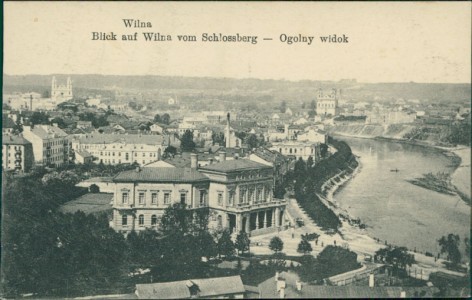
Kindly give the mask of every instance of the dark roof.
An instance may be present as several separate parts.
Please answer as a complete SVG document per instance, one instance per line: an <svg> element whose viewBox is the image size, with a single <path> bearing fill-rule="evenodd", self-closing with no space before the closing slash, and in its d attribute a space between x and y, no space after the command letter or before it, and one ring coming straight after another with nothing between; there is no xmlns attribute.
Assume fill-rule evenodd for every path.
<svg viewBox="0 0 472 300"><path fill-rule="evenodd" d="M87 144L103 144L116 143L120 142L128 144L137 144L158 145L162 145L164 137L160 135L140 134L102 134L96 133L98 134L92 134L80 137L78 139L80 143Z"/></svg>
<svg viewBox="0 0 472 300"><path fill-rule="evenodd" d="M5 114L2 114L2 128L14 128L16 125L14 121L9 117Z"/></svg>
<svg viewBox="0 0 472 300"><path fill-rule="evenodd" d="M199 172L195 169L187 168L168 168L162 167L160 168L141 168L139 171L135 170L131 170L122 172L114 177L113 181L116 182L192 182L207 181L210 179Z"/></svg>
<svg viewBox="0 0 472 300"><path fill-rule="evenodd" d="M237 276L224 277L201 279L194 279L170 282L147 284L137 284L136 288L139 298L148 299L178 299L189 298L192 296L189 287L195 286L198 290L198 298L215 297L223 295L237 294L241 294L245 292L245 289L240 276Z"/></svg>
<svg viewBox="0 0 472 300"><path fill-rule="evenodd" d="M113 198L113 193L87 193L74 200L70 201L65 204L61 206L59 210L64 213L74 213L78 211L82 211L87 214L92 213L100 212L108 210L112 210L111 202Z"/></svg>
<svg viewBox="0 0 472 300"><path fill-rule="evenodd" d="M264 147L262 147L255 150L254 154L258 156L266 161L274 163L279 163L283 162L287 160L285 156L276 151L273 151L268 149Z"/></svg>
<svg viewBox="0 0 472 300"><path fill-rule="evenodd" d="M272 167L247 159L236 159L232 160L228 160L214 164L205 166L199 169L203 171L207 170L209 171L224 172L229 172L247 170L251 170L267 168L271 168Z"/></svg>
<svg viewBox="0 0 472 300"><path fill-rule="evenodd" d="M2 144L9 145L24 145L31 144L31 142L30 142L23 137L22 136L12 135L2 135Z"/></svg>
<svg viewBox="0 0 472 300"><path fill-rule="evenodd" d="M84 150L76 150L75 152L81 156L85 158L86 157L92 157L92 156L88 151Z"/></svg>

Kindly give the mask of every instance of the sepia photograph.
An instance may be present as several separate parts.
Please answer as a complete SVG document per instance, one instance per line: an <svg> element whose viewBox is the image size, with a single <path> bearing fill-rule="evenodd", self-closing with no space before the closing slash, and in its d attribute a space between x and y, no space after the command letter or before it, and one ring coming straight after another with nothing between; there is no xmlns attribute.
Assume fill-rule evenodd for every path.
<svg viewBox="0 0 472 300"><path fill-rule="evenodd" d="M2 165L0 298L5 299L224 299L471 298L470 264L471 200L471 86L472 2L222 2L4 1L3 6Z"/></svg>

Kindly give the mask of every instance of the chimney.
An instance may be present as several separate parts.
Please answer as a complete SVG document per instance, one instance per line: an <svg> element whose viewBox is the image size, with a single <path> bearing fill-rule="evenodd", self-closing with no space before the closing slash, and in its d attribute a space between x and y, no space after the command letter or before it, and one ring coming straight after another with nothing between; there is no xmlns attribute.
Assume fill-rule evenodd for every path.
<svg viewBox="0 0 472 300"><path fill-rule="evenodd" d="M198 155L195 153L191 153L191 168L193 169L197 169L198 167Z"/></svg>
<svg viewBox="0 0 472 300"><path fill-rule="evenodd" d="M374 287L374 274L371 273L369 276L369 287L372 288Z"/></svg>
<svg viewBox="0 0 472 300"><path fill-rule="evenodd" d="M302 289L302 284L300 280L298 280L297 279L296 284L297 291L301 291Z"/></svg>
<svg viewBox="0 0 472 300"><path fill-rule="evenodd" d="M276 283L277 293L278 291L281 295L281 298L283 298L282 293L283 295L285 294L284 292L286 285L285 279L283 278L278 278Z"/></svg>
<svg viewBox="0 0 472 300"><path fill-rule="evenodd" d="M281 288L279 292L280 298L281 299L285 298L285 288Z"/></svg>
<svg viewBox="0 0 472 300"><path fill-rule="evenodd" d="M226 152L222 151L220 151L219 154L219 161L221 162L226 160Z"/></svg>
<svg viewBox="0 0 472 300"><path fill-rule="evenodd" d="M279 277L279 273L278 270L275 274L275 281L277 282Z"/></svg>

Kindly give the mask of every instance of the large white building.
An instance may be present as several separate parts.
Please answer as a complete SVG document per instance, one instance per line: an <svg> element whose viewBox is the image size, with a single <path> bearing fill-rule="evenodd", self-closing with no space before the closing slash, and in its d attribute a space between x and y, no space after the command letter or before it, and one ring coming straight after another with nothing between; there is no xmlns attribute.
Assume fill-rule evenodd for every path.
<svg viewBox="0 0 472 300"><path fill-rule="evenodd" d="M59 85L54 75L52 79L51 90L51 99L55 101L57 103L63 102L69 100L73 98L72 85L72 81L70 77L67 78L67 81L65 85Z"/></svg>
<svg viewBox="0 0 472 300"><path fill-rule="evenodd" d="M24 126L23 127L23 137L32 143L35 163L39 165L50 165L59 166L69 161L69 155L70 145L67 133L55 126L46 125Z"/></svg>
<svg viewBox="0 0 472 300"><path fill-rule="evenodd" d="M125 233L135 230L144 230L148 228L157 228L166 208L175 203L185 203L189 209L197 209L204 208L209 210L209 228L214 229L228 228L233 233L241 231L253 234L258 234L273 231L285 225L286 203L285 199L274 199L273 194L273 168L269 166L246 159L226 160L225 153L220 153L220 162L198 168L198 158L196 154L192 154L191 168L138 168L134 170L122 172L113 179L115 183L115 192L113 206L113 220L112 225L115 230Z"/></svg>
<svg viewBox="0 0 472 300"><path fill-rule="evenodd" d="M294 157L297 159L301 158L306 161L310 157L312 157L314 161L317 161L320 155L319 148L319 143L306 142L294 141L285 141L283 142L274 142L270 148L270 149L278 152L285 156Z"/></svg>
<svg viewBox="0 0 472 300"><path fill-rule="evenodd" d="M317 115L325 115L325 116L329 115L334 116L338 115L339 111L338 106L339 95L336 90L337 89L332 89L330 93L326 93L321 89L319 89L318 92L316 105L316 109Z"/></svg>
<svg viewBox="0 0 472 300"><path fill-rule="evenodd" d="M114 165L124 163L137 163L143 165L159 160L170 142L170 137L165 137L161 135L120 134L89 134L84 136L78 137L72 140L72 147L73 151L84 150L91 154L94 158L94 162Z"/></svg>

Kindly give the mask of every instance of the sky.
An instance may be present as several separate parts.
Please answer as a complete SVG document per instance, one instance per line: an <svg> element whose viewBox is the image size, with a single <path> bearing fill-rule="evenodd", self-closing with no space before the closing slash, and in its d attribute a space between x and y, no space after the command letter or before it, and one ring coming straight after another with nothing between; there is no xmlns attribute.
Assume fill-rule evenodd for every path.
<svg viewBox="0 0 472 300"><path fill-rule="evenodd" d="M400 82L471 83L471 2L377 2L373 3L363 2L296 2L252 2L223 3L209 2L158 2L4 2L4 74L14 75L37 74L75 74L144 75L250 78L300 80L336 80L353 78L360 82ZM200 41L202 33L258 36L257 44L228 42L222 43ZM172 42L145 42L142 32L150 32L171 35ZM282 35L313 37L313 44L301 43L288 44L280 40ZM122 19L134 19L151 23L152 28L126 28ZM320 36L335 35L348 37L348 43L321 43ZM118 41L92 40L92 32L116 33ZM198 42L179 42L176 35L197 35ZM121 35L138 33L138 41L121 41Z"/></svg>

